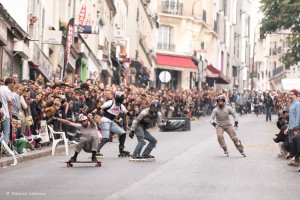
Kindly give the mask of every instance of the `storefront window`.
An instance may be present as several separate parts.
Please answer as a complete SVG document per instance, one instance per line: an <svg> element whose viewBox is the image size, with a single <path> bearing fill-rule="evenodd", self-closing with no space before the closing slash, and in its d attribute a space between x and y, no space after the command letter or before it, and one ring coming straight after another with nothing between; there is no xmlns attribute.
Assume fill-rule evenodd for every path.
<svg viewBox="0 0 300 200"><path fill-rule="evenodd" d="M3 55L2 66L2 78L5 79L8 77L10 77L10 65L11 61L10 58L6 52L7 51L3 51Z"/></svg>

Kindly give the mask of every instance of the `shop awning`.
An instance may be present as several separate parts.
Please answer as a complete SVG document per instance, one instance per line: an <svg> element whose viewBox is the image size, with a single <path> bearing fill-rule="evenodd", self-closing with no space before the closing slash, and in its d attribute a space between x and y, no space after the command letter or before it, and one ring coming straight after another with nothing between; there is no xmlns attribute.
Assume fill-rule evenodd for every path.
<svg viewBox="0 0 300 200"><path fill-rule="evenodd" d="M230 83L230 79L226 76L220 71L211 65L207 65L206 75L206 79L212 79L216 81L216 83L221 84L228 84Z"/></svg>
<svg viewBox="0 0 300 200"><path fill-rule="evenodd" d="M170 55L156 54L157 66L159 68L174 70L182 71L185 70L191 70L195 71L196 69L198 72L198 67L193 63L190 57L176 56Z"/></svg>

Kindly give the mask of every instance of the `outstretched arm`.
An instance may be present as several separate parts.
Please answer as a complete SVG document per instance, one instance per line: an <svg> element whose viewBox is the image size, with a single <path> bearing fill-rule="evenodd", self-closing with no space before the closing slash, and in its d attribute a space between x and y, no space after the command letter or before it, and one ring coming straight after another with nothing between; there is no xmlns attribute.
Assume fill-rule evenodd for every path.
<svg viewBox="0 0 300 200"><path fill-rule="evenodd" d="M76 124L76 123L71 122L67 120L59 118L57 118L57 122L58 121L70 126L77 127Z"/></svg>

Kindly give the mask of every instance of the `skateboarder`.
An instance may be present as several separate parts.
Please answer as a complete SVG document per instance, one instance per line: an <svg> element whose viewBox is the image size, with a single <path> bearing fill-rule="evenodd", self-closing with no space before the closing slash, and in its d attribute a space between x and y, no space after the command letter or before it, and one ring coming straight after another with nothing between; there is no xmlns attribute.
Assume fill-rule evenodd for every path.
<svg viewBox="0 0 300 200"><path fill-rule="evenodd" d="M123 129L114 121L120 113L123 113L130 117L130 112L127 111L125 107L122 103L123 102L125 97L123 93L119 91L118 90L115 94L115 98L114 100L110 100L106 102L100 107L97 109L104 111L104 114L101 120L102 139L100 144L98 147L97 152L97 156L103 156L100 153L101 148L106 144L109 140L110 131L119 136L119 156L123 157L124 156L130 156L130 152L126 151L124 151L125 146L124 146L126 138L126 134L124 129Z"/></svg>
<svg viewBox="0 0 300 200"><path fill-rule="evenodd" d="M243 145L242 145L240 140L237 138L236 133L233 127L230 122L229 115L233 115L235 122L235 127L238 127L238 123L236 115L233 109L225 104L225 96L221 95L217 97L217 106L213 111L211 115L211 119L210 121L212 125L216 128L219 145L223 148L224 152L228 157L228 151L224 138L223 134L225 130L227 132L234 143L236 147L241 154L245 156L245 154L243 150ZM216 123L215 121L216 118Z"/></svg>
<svg viewBox="0 0 300 200"><path fill-rule="evenodd" d="M75 153L73 157L72 156L69 162L76 162L77 158L77 156L83 148L86 152L91 152L92 154L91 158L93 162L98 162L97 158L96 157L96 153L100 137L99 133L98 132L97 126L93 119L92 120L92 115L90 114L87 116L82 115L84 114L80 114L78 118L79 123L74 123L64 119L58 118L53 117L52 120L56 120L65 124L71 126L78 128L82 135L81 134L80 140L75 149Z"/></svg>
<svg viewBox="0 0 300 200"><path fill-rule="evenodd" d="M156 145L157 144L157 140L147 131L148 127L149 129L153 123L153 121L156 121L159 127L166 126L166 122L162 122L162 115L160 111L160 104L158 100L153 100L150 105L150 107L143 110L141 112L133 122L129 136L131 138L133 138L135 133L138 140L138 143L136 147L132 156L133 160L134 159L155 158L151 155L150 154L152 150ZM140 154L144 145L146 144L145 140L149 141L149 143L146 148L143 152L142 156Z"/></svg>

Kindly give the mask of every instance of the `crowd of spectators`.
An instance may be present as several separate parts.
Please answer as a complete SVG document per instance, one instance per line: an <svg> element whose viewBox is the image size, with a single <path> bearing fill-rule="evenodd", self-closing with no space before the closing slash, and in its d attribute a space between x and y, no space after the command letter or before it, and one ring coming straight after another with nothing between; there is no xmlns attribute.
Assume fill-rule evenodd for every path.
<svg viewBox="0 0 300 200"><path fill-rule="evenodd" d="M75 121L77 116L81 113L86 114L91 113L108 100L113 99L116 91L122 91L125 96L124 104L128 111L138 112L149 105L152 100L157 99L161 102L161 111L165 117L188 117L194 120L205 116L209 116L216 105L216 99L218 95L222 94L226 96L226 102L242 115L250 113L256 110L258 114L271 112L271 113L280 115L289 108L290 101L286 94L274 91L266 92L246 90L242 91L221 89L216 91L215 88L205 85L201 90L197 89L185 90L180 89L176 90L171 90L166 87L164 89L150 88L138 88L133 85L105 85L98 80L87 79L84 83L77 79L71 84L67 82L62 82L56 77L53 82L46 82L41 74L36 80L19 80L18 75L14 74L10 79L9 90L11 90L11 95L5 99L0 97L0 101L5 105L11 104L11 115L7 114L3 117L2 126L7 118L11 119L10 126L5 123L4 138L8 144L12 140L11 145L14 146L16 153L21 154L27 149L33 150L37 148L41 148L41 138L29 137L33 135L39 135L41 121L45 120L48 124L52 124L56 130L62 130L66 132L74 132L75 130L70 127L58 124L51 121L52 116L56 116ZM8 87L7 83L0 79L0 89ZM101 111L97 111L97 119L101 118ZM3 155L8 152L2 151ZM269 111L266 107L270 107ZM9 126L9 131L6 127Z"/></svg>

